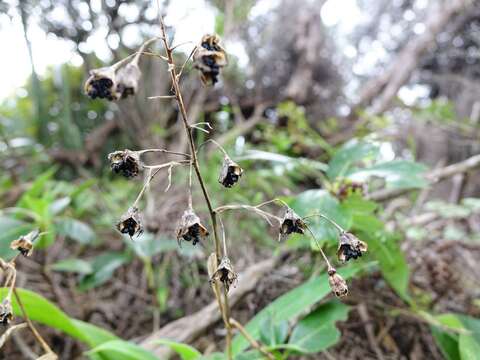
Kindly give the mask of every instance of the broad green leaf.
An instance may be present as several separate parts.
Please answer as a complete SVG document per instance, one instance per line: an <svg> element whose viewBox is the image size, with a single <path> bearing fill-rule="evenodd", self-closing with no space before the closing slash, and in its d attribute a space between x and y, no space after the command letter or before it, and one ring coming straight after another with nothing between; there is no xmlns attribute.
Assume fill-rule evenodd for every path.
<svg viewBox="0 0 480 360"><path fill-rule="evenodd" d="M349 229L352 224L352 218L350 213L342 208L338 200L324 190L308 190L296 196L289 204L300 216L307 216L320 213L327 216L345 229ZM306 221L320 243L327 242L335 243L338 238L338 232L335 227L326 220L317 216L315 217L309 217Z"/></svg>
<svg viewBox="0 0 480 360"><path fill-rule="evenodd" d="M424 165L414 162L406 160L394 160L377 164L361 169L355 169L348 172L347 177L355 181L367 181L370 177L374 176L382 178L385 180L387 188L397 188L401 189L412 188L420 188L424 187L428 184L423 175L427 169Z"/></svg>
<svg viewBox="0 0 480 360"><path fill-rule="evenodd" d="M17 254L17 251L10 249L10 243L14 240L18 239L20 236L28 234L33 229L33 225L27 223L13 218L0 216L0 257L8 260Z"/></svg>
<svg viewBox="0 0 480 360"><path fill-rule="evenodd" d="M160 360L158 358L148 351L137 345L133 343L127 341L121 340L112 340L103 343L99 345L86 353L89 354L93 354L98 353L113 356L115 360Z"/></svg>
<svg viewBox="0 0 480 360"><path fill-rule="evenodd" d="M300 321L294 329L290 337L288 344L298 351L304 353L316 353L322 351L335 344L340 338L340 333L335 325L336 321L343 321L348 318L349 307L338 301L332 301L322 305L316 310Z"/></svg>
<svg viewBox="0 0 480 360"><path fill-rule="evenodd" d="M392 235L384 233L377 236L366 233L361 234L361 239L367 242L369 251L379 263L380 269L384 278L403 300L410 302L410 296L408 292L408 286L409 282L410 270L404 254L396 240Z"/></svg>
<svg viewBox="0 0 480 360"><path fill-rule="evenodd" d="M58 166L54 166L42 174L37 177L36 179L27 191L23 193L22 197L21 197L17 206L23 207L22 204L22 200L26 197L36 197L41 196L45 189L47 183L53 176L58 169Z"/></svg>
<svg viewBox="0 0 480 360"><path fill-rule="evenodd" d="M448 360L460 360L460 355L458 345L458 335L449 333L439 328L432 326L431 329L432 334L436 342L444 357Z"/></svg>
<svg viewBox="0 0 480 360"><path fill-rule="evenodd" d="M278 323L275 320L275 314L271 313L265 320L261 325L260 332L260 338L261 342L267 346L274 346L283 343L288 335L289 326L288 321L285 320Z"/></svg>
<svg viewBox="0 0 480 360"><path fill-rule="evenodd" d="M480 345L475 339L472 335L462 334L459 335L459 346L460 356L461 360L478 360L480 356Z"/></svg>
<svg viewBox="0 0 480 360"><path fill-rule="evenodd" d="M478 343L480 343L480 319L469 316L462 314L457 314L456 316L461 322L465 328L472 332L472 336L475 338Z"/></svg>
<svg viewBox="0 0 480 360"><path fill-rule="evenodd" d="M67 196L68 197L63 197L56 200L51 203L49 207L49 211L54 215L60 214L62 212L69 206L71 202L71 198Z"/></svg>
<svg viewBox="0 0 480 360"><path fill-rule="evenodd" d="M197 360L227 360L227 357L222 353L216 352L208 355L204 355L198 358Z"/></svg>
<svg viewBox="0 0 480 360"><path fill-rule="evenodd" d="M289 320L300 315L304 311L312 306L329 294L331 290L329 286L327 274L323 274L310 280L279 297L262 310L244 326L253 338L258 340L260 336L260 331L262 323L273 313L275 314L274 322L279 323L282 321ZM232 344L233 354L238 355L250 345L241 335L236 335ZM356 274L359 270L368 266L364 264L363 266L359 265L351 265L341 268L339 272L346 280Z"/></svg>
<svg viewBox="0 0 480 360"><path fill-rule="evenodd" d="M61 260L51 265L51 269L55 271L68 272L83 274L89 274L93 272L93 266L88 262L84 260L72 258L68 259Z"/></svg>
<svg viewBox="0 0 480 360"><path fill-rule="evenodd" d="M171 251L176 251L178 248L178 243L174 240L165 236L157 236L151 233L145 233L140 237L136 237L133 241L127 236L123 236L124 240L129 247L133 249L137 256L142 257L151 257L159 253Z"/></svg>
<svg viewBox="0 0 480 360"><path fill-rule="evenodd" d="M257 350L252 350L236 355L234 358L234 360L263 360L268 359L262 353Z"/></svg>
<svg viewBox="0 0 480 360"><path fill-rule="evenodd" d="M116 269L130 261L130 255L120 252L109 252L98 256L94 258L92 262L93 272L85 276L81 281L79 287L80 290L87 290L95 287L104 283L114 276L113 275Z"/></svg>
<svg viewBox="0 0 480 360"><path fill-rule="evenodd" d="M371 161L376 158L379 152L379 146L375 144L367 142L363 142L351 141L342 146L342 148L337 151L330 161L328 165L327 175L330 180L333 180L338 177L345 176L350 169L361 162L367 160Z"/></svg>
<svg viewBox="0 0 480 360"><path fill-rule="evenodd" d="M59 234L65 236L82 244L90 244L95 240L96 236L94 232L90 226L85 223L75 219L69 218L63 218L56 222L56 227Z"/></svg>
<svg viewBox="0 0 480 360"><path fill-rule="evenodd" d="M181 343L166 339L160 339L152 342L152 343L161 345L165 345L169 347L174 351L180 356L182 360L193 360L197 359L202 355L199 351L192 347L186 344Z"/></svg>
<svg viewBox="0 0 480 360"><path fill-rule="evenodd" d="M85 343L92 348L101 344L108 341L119 339L118 337L106 330L86 322L79 320L71 318L72 325L75 325L78 330L82 335L81 341Z"/></svg>

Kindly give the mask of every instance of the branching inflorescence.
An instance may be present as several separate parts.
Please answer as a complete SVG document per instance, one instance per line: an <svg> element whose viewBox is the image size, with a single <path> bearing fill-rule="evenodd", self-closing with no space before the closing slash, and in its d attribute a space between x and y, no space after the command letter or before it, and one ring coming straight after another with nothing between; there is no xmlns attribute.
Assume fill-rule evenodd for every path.
<svg viewBox="0 0 480 360"><path fill-rule="evenodd" d="M132 237L141 234L143 230L138 203L154 177L163 169L168 169L168 182L170 187L172 169L177 166L188 165L190 169L190 179L188 193L188 204L177 228L176 237L180 245L182 241L188 241L195 245L209 236L209 231L194 210L192 198L192 168L195 174L209 212L215 250L208 259L210 282L227 330L226 342L228 358L231 358L232 328L237 328L250 342L253 347L264 350L258 342L253 342L244 328L236 320L232 319L228 302L228 291L238 278L233 269L232 262L228 256L225 232L221 218L222 212L236 210L246 210L260 216L270 225L278 227L278 241L282 240L294 233L301 234L309 233L326 263L330 286L337 297L347 296L348 290L346 282L334 269L307 223L306 218L317 216L325 219L339 231L338 259L343 262L360 257L367 249L367 245L352 234L347 232L338 224L323 214L315 214L302 218L282 200L274 199L255 206L247 205L226 205L214 208L200 169L197 153L201 146L197 148L194 141L194 130L208 132L202 125L211 130L210 123L192 123L188 117L180 86L181 76L187 62L193 58L194 68L199 69L203 85L213 85L217 82L221 69L227 65L227 55L217 35L204 35L199 45L194 47L186 62L179 67L174 63L173 52L176 47L171 45L166 33L163 20L160 16L160 36L146 41L137 52L109 67L92 70L85 86L85 93L92 98L104 98L111 101L116 101L136 93L141 73L138 65L141 54L151 56L167 62L173 95L156 95L148 99L175 99L182 119L190 150L189 154L169 151L165 149L149 149L137 151L125 150L112 152L108 157L113 172L121 174L127 178L134 178L143 170L147 171L146 180L136 200L118 222L117 227L119 231ZM216 141L208 140L216 145L223 154L224 159L219 171L219 183L228 188L233 187L240 179L244 171ZM146 153L160 153L181 156L181 160L154 165L146 165L141 158ZM276 203L284 209L284 215L280 217L264 210L265 205ZM146 50L147 46L158 40L162 41L165 53L159 54ZM221 225L223 236L220 240L218 224ZM271 354L265 352L270 359Z"/></svg>

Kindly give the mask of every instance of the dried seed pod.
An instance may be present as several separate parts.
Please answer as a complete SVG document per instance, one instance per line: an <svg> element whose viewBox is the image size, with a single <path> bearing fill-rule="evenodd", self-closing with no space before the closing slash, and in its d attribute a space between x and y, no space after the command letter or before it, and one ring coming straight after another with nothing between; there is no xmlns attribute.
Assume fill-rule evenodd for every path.
<svg viewBox="0 0 480 360"><path fill-rule="evenodd" d="M0 305L0 324L5 326L9 324L13 318L13 313L11 303L9 298L5 298Z"/></svg>
<svg viewBox="0 0 480 360"><path fill-rule="evenodd" d="M355 259L362 256L362 253L366 252L368 247L366 243L360 240L354 235L348 232L341 232L339 239L339 244L337 252L338 259L343 262L348 261L352 258Z"/></svg>
<svg viewBox="0 0 480 360"><path fill-rule="evenodd" d="M337 274L335 269L333 268L329 268L328 270L329 280L329 284L331 288L333 293L338 297L343 297L347 295L348 293L348 287L346 281L338 274Z"/></svg>
<svg viewBox="0 0 480 360"><path fill-rule="evenodd" d="M280 229L280 235L285 236L294 233L304 234L305 228L306 230L306 225L302 218L295 213L292 209L288 207L284 216Z"/></svg>
<svg viewBox="0 0 480 360"><path fill-rule="evenodd" d="M207 229L201 224L200 219L194 212L192 208L188 208L183 214L179 225L177 229L177 240L180 246L181 244L181 240L190 241L195 245L202 239L209 235Z"/></svg>
<svg viewBox="0 0 480 360"><path fill-rule="evenodd" d="M238 276L234 271L229 258L224 256L219 264L217 270L213 274L210 279L211 284L217 281L221 282L225 287L228 292L231 285L236 283Z"/></svg>
<svg viewBox="0 0 480 360"><path fill-rule="evenodd" d="M129 63L118 70L116 78L116 91L121 98L126 98L131 95L135 95L137 91L139 82L141 75L141 71L136 63Z"/></svg>
<svg viewBox="0 0 480 360"><path fill-rule="evenodd" d="M214 85L218 80L218 76L221 68L227 65L227 59L225 51L220 44L220 38L216 35L205 35L202 39L201 43L194 56L194 67L201 71L201 76L202 82L206 85Z"/></svg>
<svg viewBox="0 0 480 360"><path fill-rule="evenodd" d="M135 235L140 236L143 232L143 228L140 216L139 209L135 207L131 207L121 218L119 222L118 222L116 226L119 231L124 234L128 234L131 238Z"/></svg>
<svg viewBox="0 0 480 360"><path fill-rule="evenodd" d="M218 181L224 186L228 188L232 187L236 183L237 183L239 179L243 174L243 170L237 163L232 160L227 156L225 156Z"/></svg>
<svg viewBox="0 0 480 360"><path fill-rule="evenodd" d="M116 90L116 80L115 69L112 67L103 67L105 68L94 69L90 71L90 77L86 81L84 87L84 91L90 98L94 99L99 98L103 99L107 99L111 101L118 100L120 97Z"/></svg>
<svg viewBox="0 0 480 360"><path fill-rule="evenodd" d="M141 165L140 157L137 152L126 149L122 151L116 151L109 154L108 157L112 171L116 173L122 173L123 177L130 178L136 177L139 173Z"/></svg>
<svg viewBox="0 0 480 360"><path fill-rule="evenodd" d="M10 248L14 250L18 250L23 256L30 256L33 251L33 242L38 238L39 234L39 230L37 229L36 229L24 236L22 236L18 239L11 242L10 247Z"/></svg>

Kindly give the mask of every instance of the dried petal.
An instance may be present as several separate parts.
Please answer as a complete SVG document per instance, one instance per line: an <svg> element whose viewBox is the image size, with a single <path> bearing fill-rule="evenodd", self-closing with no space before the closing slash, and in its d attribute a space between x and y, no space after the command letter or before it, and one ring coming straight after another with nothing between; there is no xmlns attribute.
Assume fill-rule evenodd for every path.
<svg viewBox="0 0 480 360"><path fill-rule="evenodd" d="M348 261L352 258L355 259L362 256L362 253L366 252L368 247L366 243L360 240L354 235L348 232L340 232L339 244L337 252L338 259L343 262Z"/></svg>
<svg viewBox="0 0 480 360"><path fill-rule="evenodd" d="M11 242L10 247L10 248L14 250L18 250L23 256L30 256L33 251L33 242L38 238L39 234L39 230L37 229L36 229L24 236L22 236L18 239Z"/></svg>
<svg viewBox="0 0 480 360"><path fill-rule="evenodd" d="M117 79L116 92L123 98L127 98L128 96L136 94L138 87L138 83L141 76L141 72L137 65L133 63L128 63L117 72L116 81Z"/></svg>
<svg viewBox="0 0 480 360"><path fill-rule="evenodd" d="M329 284L334 294L338 297L343 297L347 295L348 293L348 287L346 281L338 274L337 274L335 269L331 268L328 270L329 280Z"/></svg>
<svg viewBox="0 0 480 360"><path fill-rule="evenodd" d="M234 271L229 258L224 256L221 261L216 271L211 277L210 281L213 283L217 281L222 282L228 292L232 284L236 283L238 276Z"/></svg>
<svg viewBox="0 0 480 360"><path fill-rule="evenodd" d="M297 215L291 208L287 208L286 212L283 219L280 229L280 236L284 236L288 235L292 233L296 233L303 234L306 228L306 225L302 219L302 218Z"/></svg>
<svg viewBox="0 0 480 360"><path fill-rule="evenodd" d="M227 156L225 156L219 178L219 182L223 185L228 188L232 187L236 183L237 183L239 179L243 173L243 169L236 163Z"/></svg>
<svg viewBox="0 0 480 360"><path fill-rule="evenodd" d="M194 213L193 209L189 208L183 214L179 225L177 229L177 240L181 245L181 240L190 241L195 245L202 239L209 235L207 229L202 225L198 216Z"/></svg>
<svg viewBox="0 0 480 360"><path fill-rule="evenodd" d="M111 101L118 100L120 96L116 91L116 81L115 72L112 67L104 67L106 68L94 69L90 71L90 76L85 83L84 88L85 92L90 98L94 99L99 98L103 99L103 98L107 99Z"/></svg>
<svg viewBox="0 0 480 360"><path fill-rule="evenodd" d="M13 313L10 300L11 299L5 298L0 305L0 324L5 326L9 324L13 318Z"/></svg>
<svg viewBox="0 0 480 360"><path fill-rule="evenodd" d="M210 84L214 85L218 81L218 77L221 67L227 66L227 60L225 51L221 46L219 37L216 35L205 35L202 39L201 45L196 52L194 58L194 67L201 71L201 78L204 84L208 85Z"/></svg>
<svg viewBox="0 0 480 360"><path fill-rule="evenodd" d="M141 163L138 153L127 149L122 151L116 151L108 155L108 159L110 163L112 171L116 173L122 173L123 176L127 178L131 178L135 177L139 174Z"/></svg>
<svg viewBox="0 0 480 360"><path fill-rule="evenodd" d="M116 226L119 231L124 234L128 234L131 238L135 235L140 236L143 232L143 228L139 212L139 209L135 207L131 207L121 218L119 222L118 222Z"/></svg>

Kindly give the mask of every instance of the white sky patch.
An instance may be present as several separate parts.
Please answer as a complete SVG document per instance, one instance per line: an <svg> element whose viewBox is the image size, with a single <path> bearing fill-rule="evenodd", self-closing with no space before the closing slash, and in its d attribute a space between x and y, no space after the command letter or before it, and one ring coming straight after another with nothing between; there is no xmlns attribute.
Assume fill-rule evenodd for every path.
<svg viewBox="0 0 480 360"><path fill-rule="evenodd" d="M324 24L326 27L337 26L339 30L345 33L350 32L355 28L362 19L362 14L360 9L357 4L356 0L329 0L321 7L321 17Z"/></svg>

